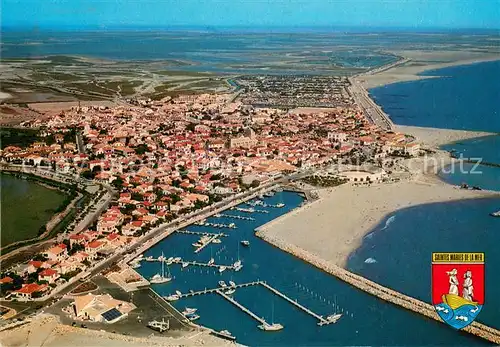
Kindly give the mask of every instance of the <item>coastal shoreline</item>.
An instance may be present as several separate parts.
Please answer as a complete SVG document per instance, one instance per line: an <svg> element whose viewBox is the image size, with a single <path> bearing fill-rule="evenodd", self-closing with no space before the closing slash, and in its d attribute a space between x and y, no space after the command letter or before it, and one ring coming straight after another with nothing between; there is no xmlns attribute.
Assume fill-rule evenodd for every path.
<svg viewBox="0 0 500 347"><path fill-rule="evenodd" d="M461 66L496 61L500 60L499 54L487 54L481 57L465 59L458 59L454 61L446 62L422 62L421 65L408 66L402 65L391 68L372 75L366 75L354 76L353 80L362 85L367 90L374 88L381 87L396 83L417 81L419 80L433 78L439 78L442 76L423 76L419 74L430 71L437 70L449 67ZM408 63L417 60L410 57L403 56L403 58L409 59Z"/></svg>

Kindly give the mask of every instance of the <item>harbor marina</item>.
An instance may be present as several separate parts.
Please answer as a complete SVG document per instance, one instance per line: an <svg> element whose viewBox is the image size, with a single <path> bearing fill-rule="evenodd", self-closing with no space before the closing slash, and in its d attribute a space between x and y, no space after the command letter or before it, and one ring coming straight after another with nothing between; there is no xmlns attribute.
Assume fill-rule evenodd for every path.
<svg viewBox="0 0 500 347"><path fill-rule="evenodd" d="M172 282L163 284L152 284L151 288L163 297L172 299L171 303L181 312L187 307L197 308L196 314L200 316L196 323L217 331L229 330L239 343L250 345L329 345L333 344L344 345L389 344L418 343L426 338L422 331L435 332L438 338L433 340L433 344L443 344L458 341L464 344L477 343L478 339L464 335L457 336L455 332L443 325L384 302L349 285L301 260L281 251L254 235L254 230L261 225L279 217L300 205L305 200L296 193L285 191L263 199L265 205L276 205L282 201L286 205L282 208L258 206L259 211L266 209L269 213L243 212L256 219L252 221L217 218L207 218L207 222L228 224L234 220L238 228L229 231L221 244L210 244L211 251L193 253L193 245L202 235L183 233L174 233L145 252L144 256L158 258L163 251L166 257L181 257L183 262L192 261L205 265L195 266L171 266ZM221 290L224 294L231 289L236 291L228 296L269 324L273 321L282 325L283 329L272 333L258 328L260 323L214 290ZM372 332L383 324L386 329L397 332L402 321L413 326L395 341L385 333L373 336ZM137 271L147 278L158 272L158 263L143 261ZM255 278L265 282L292 300L288 301L262 285L252 285L233 288L231 281L237 285L255 282ZM212 257L215 265L232 266L239 259L244 266L240 271L219 271L219 266L207 266ZM182 229L192 232L204 232L219 233L218 228L194 225ZM214 289L213 294L195 294L206 289ZM243 214L235 209L224 211L224 214ZM243 240L250 241L251 247L240 246ZM247 209L251 208L243 203L236 208ZM274 319L271 319L271 302L274 306ZM292 302L296 303L318 316L312 315ZM320 325L325 320L328 324ZM181 292L180 297L175 291Z"/></svg>

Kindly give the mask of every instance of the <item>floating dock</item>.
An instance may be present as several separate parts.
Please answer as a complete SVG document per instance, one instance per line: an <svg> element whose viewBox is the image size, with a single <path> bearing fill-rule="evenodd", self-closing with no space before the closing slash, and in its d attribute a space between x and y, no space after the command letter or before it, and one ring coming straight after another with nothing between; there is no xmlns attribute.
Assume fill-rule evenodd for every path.
<svg viewBox="0 0 500 347"><path fill-rule="evenodd" d="M214 236L223 237L227 237L228 235L224 233L219 233L201 232L197 232L185 230L178 230L176 231L177 233L193 235L206 236Z"/></svg>
<svg viewBox="0 0 500 347"><path fill-rule="evenodd" d="M183 298L188 297L200 295L207 294L215 293L220 290L222 291L230 289L235 289L243 287L253 286L258 285L262 283L261 281L253 281L255 282L243 283L245 284L240 284L233 286L222 287L218 287L210 289L206 289L199 291L183 294L179 296L179 298Z"/></svg>
<svg viewBox="0 0 500 347"><path fill-rule="evenodd" d="M269 325L265 320L259 317L247 308L245 307L229 296L225 294L221 291L216 289L216 293L220 295L227 300L246 313L257 321L263 325Z"/></svg>
<svg viewBox="0 0 500 347"><path fill-rule="evenodd" d="M202 263L194 261L183 261L176 264L179 264L186 263L191 266L194 265L194 266L211 267L215 268L226 267L226 269L234 269L234 266L232 265L225 265L215 264Z"/></svg>
<svg viewBox="0 0 500 347"><path fill-rule="evenodd" d="M216 239L217 237L218 239L218 235L215 235L213 236L206 242L196 249L194 250L196 251L193 252L198 253L201 251L210 244L212 243L212 241Z"/></svg>
<svg viewBox="0 0 500 347"><path fill-rule="evenodd" d="M219 218L225 217L223 218L227 218L236 219L240 220L255 221L255 218L242 216L238 215L221 214L217 214L213 216Z"/></svg>
<svg viewBox="0 0 500 347"><path fill-rule="evenodd" d="M318 325L321 326L335 323L335 321L330 321L315 313L309 309L295 301L290 298L276 289L269 285L264 281L255 281L247 283L235 285L236 286L219 287L197 291L180 295L179 298L191 297L193 296L216 293L222 296L229 301L251 316L255 319L263 324L268 324L262 319L246 308L224 293L224 291L230 289L234 289L251 286L261 285L290 303L298 308L304 312L310 315L318 320Z"/></svg>
<svg viewBox="0 0 500 347"><path fill-rule="evenodd" d="M333 321L329 321L325 319L321 316L315 313L287 296L269 285L265 282L261 282L260 284L275 294L279 296L295 306L310 315L319 320L318 325L320 326L329 324L333 323Z"/></svg>

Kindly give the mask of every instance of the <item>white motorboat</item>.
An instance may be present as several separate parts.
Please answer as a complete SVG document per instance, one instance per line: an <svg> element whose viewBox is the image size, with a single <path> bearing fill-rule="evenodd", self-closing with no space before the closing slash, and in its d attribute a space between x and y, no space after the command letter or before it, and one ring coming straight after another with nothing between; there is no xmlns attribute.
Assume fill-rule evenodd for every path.
<svg viewBox="0 0 500 347"><path fill-rule="evenodd" d="M283 325L282 325L278 323L274 323L272 324L263 324L258 326L259 328L260 329L266 331L278 331L283 329Z"/></svg>
<svg viewBox="0 0 500 347"><path fill-rule="evenodd" d="M134 262L132 263L131 264L131 268L136 269L136 268L140 268L141 266L142 265L138 262Z"/></svg>
<svg viewBox="0 0 500 347"><path fill-rule="evenodd" d="M214 258L211 258L208 263L208 265L213 265L215 261Z"/></svg>
<svg viewBox="0 0 500 347"><path fill-rule="evenodd" d="M218 282L218 284L222 287L226 287L227 286L225 282L221 280L221 281Z"/></svg>
<svg viewBox="0 0 500 347"><path fill-rule="evenodd" d="M221 273L225 271L226 270L226 266L220 266L219 269L219 273Z"/></svg>
<svg viewBox="0 0 500 347"><path fill-rule="evenodd" d="M188 308L186 307L184 311L181 313L184 315L189 315L193 314L198 310L195 308Z"/></svg>
<svg viewBox="0 0 500 347"><path fill-rule="evenodd" d="M192 246L196 247L200 247L203 245L197 242L195 243L193 243Z"/></svg>
<svg viewBox="0 0 500 347"><path fill-rule="evenodd" d="M342 316L342 314L333 314L328 316L327 315L326 320L329 322L336 323Z"/></svg>
<svg viewBox="0 0 500 347"><path fill-rule="evenodd" d="M179 263L180 261L181 263L182 258L180 257L175 257L173 260L173 262Z"/></svg>
<svg viewBox="0 0 500 347"><path fill-rule="evenodd" d="M178 289L176 292L175 290L176 295L180 297L182 294Z"/></svg>
<svg viewBox="0 0 500 347"><path fill-rule="evenodd" d="M190 321L194 321L200 318L200 316L195 314L193 315L191 315L187 317Z"/></svg>
<svg viewBox="0 0 500 347"><path fill-rule="evenodd" d="M239 271L241 270L243 266L241 265L237 265L239 266L234 266L234 271L238 272Z"/></svg>
<svg viewBox="0 0 500 347"><path fill-rule="evenodd" d="M242 240L241 243L243 246L247 246L247 248L250 244L250 242L246 240Z"/></svg>
<svg viewBox="0 0 500 347"><path fill-rule="evenodd" d="M174 294L168 296L167 295L166 300L171 301L175 301L179 299L179 296Z"/></svg>
<svg viewBox="0 0 500 347"><path fill-rule="evenodd" d="M154 256L149 256L145 258L145 261L152 262L150 261L154 261L156 260L152 257Z"/></svg>
<svg viewBox="0 0 500 347"><path fill-rule="evenodd" d="M228 330L223 330L219 332L216 332L218 333L216 334L223 338L225 338L230 340L234 340L237 339L233 336L232 335Z"/></svg>
<svg viewBox="0 0 500 347"><path fill-rule="evenodd" d="M276 207L281 208L285 206L285 204L283 203L278 203L276 206Z"/></svg>
<svg viewBox="0 0 500 347"><path fill-rule="evenodd" d="M219 239L217 238L213 240L212 243L216 244L220 244L222 241Z"/></svg>
<svg viewBox="0 0 500 347"><path fill-rule="evenodd" d="M157 260L161 262L165 261L167 259L162 255L158 257Z"/></svg>
<svg viewBox="0 0 500 347"><path fill-rule="evenodd" d="M237 260L233 265L235 267L241 266L242 264L241 260Z"/></svg>
<svg viewBox="0 0 500 347"><path fill-rule="evenodd" d="M184 268L190 265L189 264L188 262L183 262L182 265L183 269Z"/></svg>
<svg viewBox="0 0 500 347"><path fill-rule="evenodd" d="M235 289L230 289L226 291L225 290L224 294L229 295L231 295L235 293Z"/></svg>
<svg viewBox="0 0 500 347"><path fill-rule="evenodd" d="M229 283L231 287L235 287L236 285L236 283L232 281L229 281Z"/></svg>

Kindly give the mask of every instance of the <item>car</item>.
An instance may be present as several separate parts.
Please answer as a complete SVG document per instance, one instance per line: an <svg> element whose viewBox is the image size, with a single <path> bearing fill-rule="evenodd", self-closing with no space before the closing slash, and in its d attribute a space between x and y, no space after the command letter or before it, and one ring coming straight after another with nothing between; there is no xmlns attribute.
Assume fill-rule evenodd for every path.
<svg viewBox="0 0 500 347"><path fill-rule="evenodd" d="M76 326L76 322L73 321L72 324L73 328L74 327Z"/></svg>
<svg viewBox="0 0 500 347"><path fill-rule="evenodd" d="M87 325L83 324L81 324L81 328L87 328Z"/></svg>

